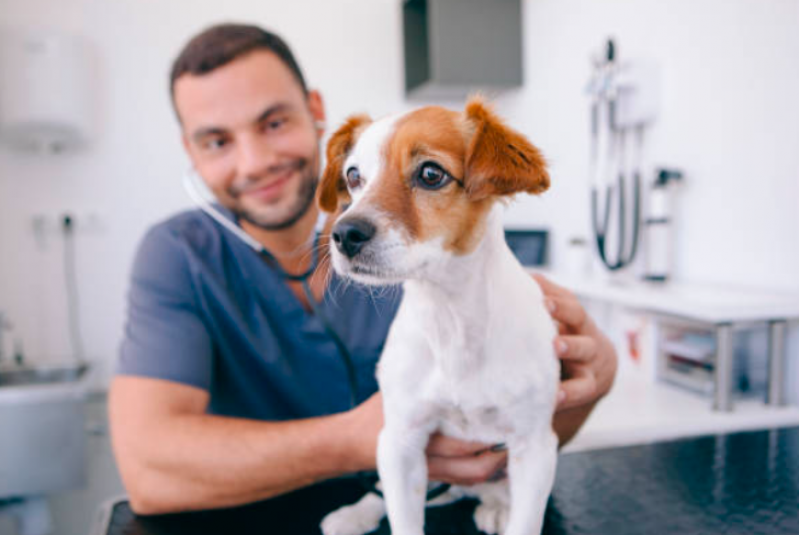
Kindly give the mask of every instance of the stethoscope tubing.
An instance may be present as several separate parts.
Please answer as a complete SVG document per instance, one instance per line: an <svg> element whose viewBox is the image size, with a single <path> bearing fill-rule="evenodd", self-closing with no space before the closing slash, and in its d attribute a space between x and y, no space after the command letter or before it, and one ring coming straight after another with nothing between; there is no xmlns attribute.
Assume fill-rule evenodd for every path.
<svg viewBox="0 0 799 535"><path fill-rule="evenodd" d="M283 279L301 283L302 288L309 305L328 335L332 339L345 366L350 390L350 408L353 409L358 406L358 396L359 388L356 368L352 356L344 342L322 309L321 303L316 300L308 281L318 267L319 241L322 233L317 232L312 247L312 257L310 266L300 274L292 274L283 269L276 257L260 243L216 209L199 191L195 184L196 172L190 168L183 176L183 186L192 201L207 215L259 254ZM375 474L359 472L357 476L365 490L383 497L382 492L375 487L378 480ZM441 495L449 490L450 484L441 484L427 492L428 501Z"/></svg>

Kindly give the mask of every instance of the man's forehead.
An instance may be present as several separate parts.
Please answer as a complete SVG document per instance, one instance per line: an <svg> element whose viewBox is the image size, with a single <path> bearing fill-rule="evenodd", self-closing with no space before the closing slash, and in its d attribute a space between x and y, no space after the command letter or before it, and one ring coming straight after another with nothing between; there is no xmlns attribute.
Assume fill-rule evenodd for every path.
<svg viewBox="0 0 799 535"><path fill-rule="evenodd" d="M285 109L299 108L305 104L305 95L299 83L286 65L273 53L263 50L257 50L244 55L207 73L199 74L185 73L175 81L174 90L175 107L184 126L188 130L205 127L222 127L232 122L252 121L272 106L280 105Z"/></svg>

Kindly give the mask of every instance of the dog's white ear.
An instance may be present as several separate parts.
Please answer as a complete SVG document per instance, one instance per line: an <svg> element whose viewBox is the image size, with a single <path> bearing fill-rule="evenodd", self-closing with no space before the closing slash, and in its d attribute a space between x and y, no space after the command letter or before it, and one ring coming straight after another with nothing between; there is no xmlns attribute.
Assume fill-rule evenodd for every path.
<svg viewBox="0 0 799 535"><path fill-rule="evenodd" d="M332 213L337 211L340 202L345 204L350 201L349 193L344 179L342 167L349 152L354 145L358 132L372 120L366 115L356 115L350 117L332 136L328 142L326 152L327 162L318 190L318 204L322 210Z"/></svg>
<svg viewBox="0 0 799 535"><path fill-rule="evenodd" d="M550 182L545 160L538 149L534 146L521 134L506 126L487 106L480 97L472 97L466 105L465 116L469 130L473 132L467 146L466 158L465 187L470 199L478 200L491 196L511 195L520 192L538 194L548 189Z"/></svg>

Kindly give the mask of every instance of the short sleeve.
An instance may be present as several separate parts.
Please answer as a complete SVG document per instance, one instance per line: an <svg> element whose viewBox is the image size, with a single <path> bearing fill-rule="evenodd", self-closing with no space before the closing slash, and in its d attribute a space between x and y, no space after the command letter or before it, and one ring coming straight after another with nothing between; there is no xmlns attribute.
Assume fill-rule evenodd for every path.
<svg viewBox="0 0 799 535"><path fill-rule="evenodd" d="M138 249L132 269L127 306L127 319L117 369L117 374L143 376L175 381L207 390L210 389L213 352L213 344L200 312L189 263L188 249L177 233L163 223L148 231Z"/></svg>

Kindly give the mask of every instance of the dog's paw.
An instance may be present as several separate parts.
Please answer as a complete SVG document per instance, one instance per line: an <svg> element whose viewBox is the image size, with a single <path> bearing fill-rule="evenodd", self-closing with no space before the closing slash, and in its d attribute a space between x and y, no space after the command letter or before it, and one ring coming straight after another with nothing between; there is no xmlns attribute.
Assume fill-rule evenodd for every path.
<svg viewBox="0 0 799 535"><path fill-rule="evenodd" d="M361 501L353 505L343 507L325 516L320 525L323 535L363 535L377 529L382 518L385 514L384 508L372 502L367 502Z"/></svg>
<svg viewBox="0 0 799 535"><path fill-rule="evenodd" d="M499 504L481 503L476 508L474 514L474 521L478 529L488 535L500 535L504 533L507 525L509 511L507 507Z"/></svg>

